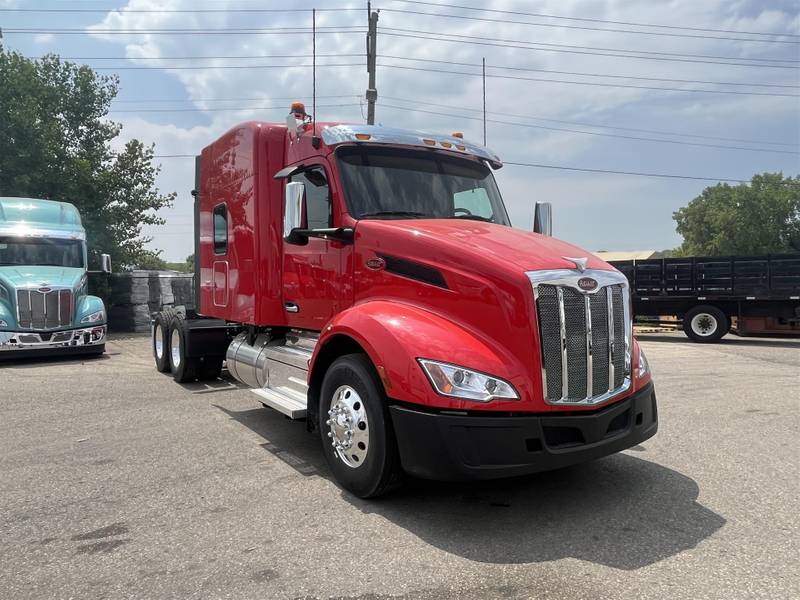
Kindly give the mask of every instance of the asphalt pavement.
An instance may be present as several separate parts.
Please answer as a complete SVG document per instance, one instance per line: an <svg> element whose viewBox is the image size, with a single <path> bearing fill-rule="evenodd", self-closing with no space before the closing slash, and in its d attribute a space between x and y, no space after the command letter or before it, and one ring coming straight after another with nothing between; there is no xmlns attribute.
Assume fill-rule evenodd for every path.
<svg viewBox="0 0 800 600"><path fill-rule="evenodd" d="M800 598L800 340L726 338L718 345L693 345L680 334L644 334L640 338L654 370L661 428L654 438L622 454L572 468L512 480L455 485L414 480L389 497L365 502L342 491L329 476L317 439L304 426L260 405L258 397L228 378L211 384L179 385L153 368L147 336L112 338L102 359L20 360L0 366L0 598L206 598L395 600L648 598L779 599Z"/></svg>

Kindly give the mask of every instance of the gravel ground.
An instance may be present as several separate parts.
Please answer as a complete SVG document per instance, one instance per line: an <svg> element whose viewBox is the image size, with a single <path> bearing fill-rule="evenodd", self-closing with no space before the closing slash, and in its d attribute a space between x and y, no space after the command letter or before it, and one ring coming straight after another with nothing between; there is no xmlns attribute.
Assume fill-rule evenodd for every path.
<svg viewBox="0 0 800 600"><path fill-rule="evenodd" d="M0 367L0 598L315 598L382 599L562 598L566 599L623 598L800 598L799 491L800 341L728 338L714 346L691 344L680 334L640 335L654 371L660 407L660 431L653 439L622 454L569 469L507 481L458 485L415 481L388 498L364 502L341 491L330 478L316 438L305 432L304 425L260 406L257 397L231 380L181 386L153 369L147 337L112 338L104 359L15 361Z"/></svg>

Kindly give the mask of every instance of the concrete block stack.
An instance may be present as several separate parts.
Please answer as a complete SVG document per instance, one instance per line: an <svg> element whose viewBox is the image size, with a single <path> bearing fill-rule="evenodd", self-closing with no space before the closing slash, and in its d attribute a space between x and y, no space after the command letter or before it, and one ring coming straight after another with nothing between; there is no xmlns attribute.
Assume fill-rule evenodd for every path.
<svg viewBox="0 0 800 600"><path fill-rule="evenodd" d="M111 307L109 311L109 327L112 332L149 332L151 314L167 306L184 306L188 309L195 309L193 275L168 271L151 271L137 270L129 272L114 274L111 278Z"/></svg>

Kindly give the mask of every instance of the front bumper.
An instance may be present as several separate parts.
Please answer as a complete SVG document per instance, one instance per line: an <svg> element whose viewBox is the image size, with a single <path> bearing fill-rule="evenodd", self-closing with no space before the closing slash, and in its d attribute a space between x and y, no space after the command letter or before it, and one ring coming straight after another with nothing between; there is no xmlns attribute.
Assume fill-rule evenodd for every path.
<svg viewBox="0 0 800 600"><path fill-rule="evenodd" d="M59 351L90 351L106 342L107 325L98 325L76 329L47 332L40 331L34 332L0 331L0 357L6 357L12 354L29 355L33 353L51 353Z"/></svg>
<svg viewBox="0 0 800 600"><path fill-rule="evenodd" d="M656 397L652 381L628 398L594 412L562 415L510 416L463 415L423 412L396 405L390 407L403 468L410 474L427 479L448 480L488 479L514 476L555 469L600 458L629 448L653 436L658 428Z"/></svg>

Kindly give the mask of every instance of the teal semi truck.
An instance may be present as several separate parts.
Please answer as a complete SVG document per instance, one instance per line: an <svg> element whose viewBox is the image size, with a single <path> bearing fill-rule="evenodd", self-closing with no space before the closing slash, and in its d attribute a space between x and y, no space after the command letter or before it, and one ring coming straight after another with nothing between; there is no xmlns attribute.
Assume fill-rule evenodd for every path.
<svg viewBox="0 0 800 600"><path fill-rule="evenodd" d="M41 354L78 353L100 356L104 351L107 331L105 308L102 299L88 294L86 235L78 210L68 203L28 198L0 197L0 359ZM110 271L109 255L102 255L103 271Z"/></svg>

